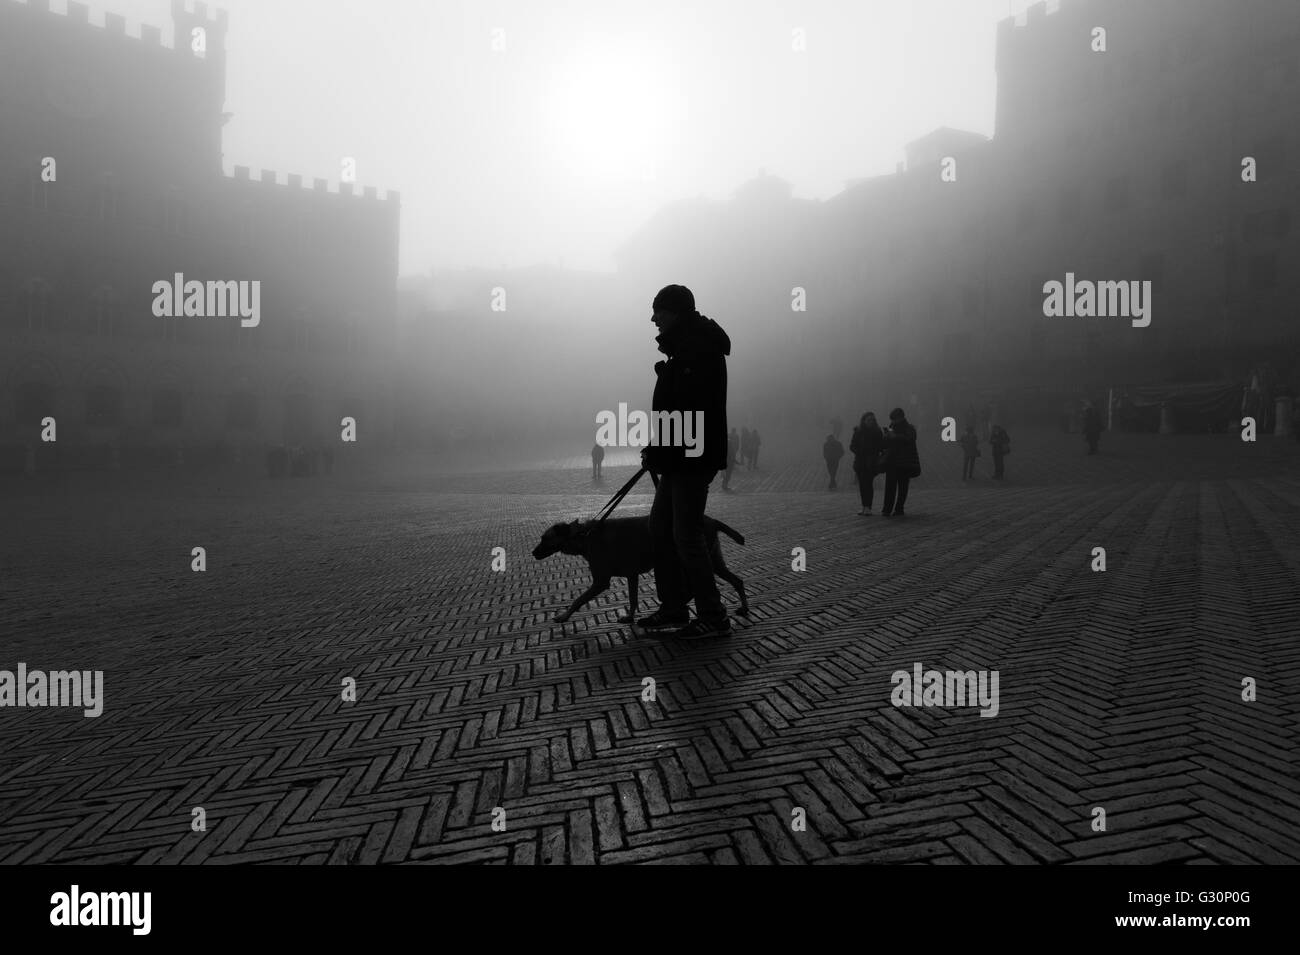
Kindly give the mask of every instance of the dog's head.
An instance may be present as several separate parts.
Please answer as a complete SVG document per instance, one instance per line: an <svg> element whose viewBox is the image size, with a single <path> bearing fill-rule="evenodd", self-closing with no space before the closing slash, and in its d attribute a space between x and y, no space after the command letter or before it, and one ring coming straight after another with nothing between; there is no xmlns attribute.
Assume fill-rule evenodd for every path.
<svg viewBox="0 0 1300 955"><path fill-rule="evenodd" d="M531 552L535 559L543 559L559 552L574 553L584 534L585 529L581 521L575 520L568 523L557 523L548 528L544 533L539 543Z"/></svg>

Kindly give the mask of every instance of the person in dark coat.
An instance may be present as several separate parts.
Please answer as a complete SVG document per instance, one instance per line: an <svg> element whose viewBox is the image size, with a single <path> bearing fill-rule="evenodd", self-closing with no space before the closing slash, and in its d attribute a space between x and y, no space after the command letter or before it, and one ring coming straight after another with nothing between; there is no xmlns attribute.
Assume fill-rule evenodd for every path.
<svg viewBox="0 0 1300 955"><path fill-rule="evenodd" d="M724 471L724 476L722 488L725 492L731 490L730 485L731 476L738 462L737 458L741 444L741 440L737 433L736 429L733 428L728 438L728 456L727 465Z"/></svg>
<svg viewBox="0 0 1300 955"><path fill-rule="evenodd" d="M920 464L917 449L917 433L915 427L906 420L905 413L900 407L890 412L890 427L884 432L885 450L884 456L885 488L882 517L905 517L904 507L908 494L910 480L920 474Z"/></svg>
<svg viewBox="0 0 1300 955"><path fill-rule="evenodd" d="M967 424L965 431L960 441L963 451L963 462L962 481L973 479L975 462L979 454L979 440L973 424Z"/></svg>
<svg viewBox="0 0 1300 955"><path fill-rule="evenodd" d="M834 434L829 434L823 446L823 454L830 480L828 489L833 490L837 488L836 477L839 464L844 454L844 447L836 438Z"/></svg>
<svg viewBox="0 0 1300 955"><path fill-rule="evenodd" d="M652 402L653 412L680 412L683 418L700 414L703 421L701 454L689 457L684 447L653 441L642 453L644 467L659 476L650 516L651 533L654 544L655 581L661 607L636 623L643 631L677 627L669 636L686 640L730 636L730 622L715 581L703 527L709 486L716 473L728 469L730 458L726 412L727 380L726 356L731 352L731 339L719 325L696 310L693 292L681 285L663 287L652 302L652 320L659 330L656 341L665 358L654 365L657 376ZM693 595L698 618L690 622L688 606Z"/></svg>
<svg viewBox="0 0 1300 955"><path fill-rule="evenodd" d="M861 503L860 516L871 516L874 495L874 481L879 457L884 448L884 435L873 412L868 412L863 415L854 431L850 446L850 452L854 455L853 468L858 478L858 485Z"/></svg>
<svg viewBox="0 0 1300 955"><path fill-rule="evenodd" d="M1083 432L1089 448L1088 454L1093 455L1097 454L1099 438L1102 430L1101 418L1094 405L1089 404L1084 414L1083 421Z"/></svg>
<svg viewBox="0 0 1300 955"><path fill-rule="evenodd" d="M991 431L990 442L994 466L994 479L1004 479L1004 458L1010 451L1010 440L1008 432L1000 425L994 424Z"/></svg>
<svg viewBox="0 0 1300 955"><path fill-rule="evenodd" d="M752 454L752 440L750 431L747 427L743 427L740 433L740 462L743 468L748 469L749 461Z"/></svg>
<svg viewBox="0 0 1300 955"><path fill-rule="evenodd" d="M598 483L601 479L602 463L605 455L604 448L598 443L592 446L591 455L593 474L593 481Z"/></svg>

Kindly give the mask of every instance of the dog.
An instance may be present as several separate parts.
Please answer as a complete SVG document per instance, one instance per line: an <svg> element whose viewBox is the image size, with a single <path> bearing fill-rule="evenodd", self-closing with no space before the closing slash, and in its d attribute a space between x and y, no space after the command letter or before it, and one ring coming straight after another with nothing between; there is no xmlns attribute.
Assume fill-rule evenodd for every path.
<svg viewBox="0 0 1300 955"><path fill-rule="evenodd" d="M563 623L585 604L609 588L612 576L622 576L628 581L630 612L618 618L619 623L627 624L635 621L638 604L638 576L654 570L653 546L648 516L606 519L603 523L575 520L568 523L557 523L548 528L531 554L539 561L556 553L585 557L591 570L593 582L566 610L556 615L555 621ZM724 533L743 546L744 537L721 521L705 516L703 521L706 543L715 575L729 583L739 595L740 605L736 614L747 617L749 609L743 581L726 567L719 544L718 531Z"/></svg>

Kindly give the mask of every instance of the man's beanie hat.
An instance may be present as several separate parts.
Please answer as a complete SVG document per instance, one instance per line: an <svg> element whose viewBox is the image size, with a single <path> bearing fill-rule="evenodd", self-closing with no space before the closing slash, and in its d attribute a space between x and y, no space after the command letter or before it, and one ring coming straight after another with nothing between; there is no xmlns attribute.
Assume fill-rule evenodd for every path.
<svg viewBox="0 0 1300 955"><path fill-rule="evenodd" d="M661 310L681 315L690 315L696 311L695 299L692 292L684 286L678 285L669 285L660 290L653 300L652 306L653 310Z"/></svg>
<svg viewBox="0 0 1300 955"><path fill-rule="evenodd" d="M899 420L905 418L905 412L900 408L896 408L891 411L889 416L891 421Z"/></svg>

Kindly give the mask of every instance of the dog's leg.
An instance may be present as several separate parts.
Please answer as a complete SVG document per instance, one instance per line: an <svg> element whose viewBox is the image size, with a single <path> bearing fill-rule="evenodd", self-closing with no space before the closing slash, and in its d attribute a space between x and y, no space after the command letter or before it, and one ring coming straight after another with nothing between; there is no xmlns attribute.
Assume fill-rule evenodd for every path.
<svg viewBox="0 0 1300 955"><path fill-rule="evenodd" d="M725 563L718 540L715 534L711 542L710 553L715 575L730 584L738 593L740 600L740 605L736 612L739 616L748 617L749 611L747 597L742 579L730 571Z"/></svg>
<svg viewBox="0 0 1300 955"><path fill-rule="evenodd" d="M738 615L748 617L749 613L749 608L743 582L741 578L734 574L728 569L724 567L717 568L717 575L733 586L736 590L740 599L740 605L736 611Z"/></svg>
<svg viewBox="0 0 1300 955"><path fill-rule="evenodd" d="M556 622L562 623L568 620L575 612L592 599L604 592L610 586L610 579L606 578L602 580L595 580L590 587L574 601L570 607L555 617Z"/></svg>
<svg viewBox="0 0 1300 955"><path fill-rule="evenodd" d="M620 624L629 624L635 621L638 605L638 575L632 575L627 578L630 609L628 614L617 619Z"/></svg>

